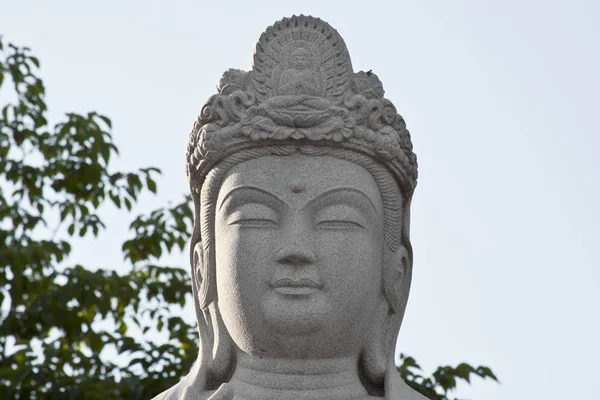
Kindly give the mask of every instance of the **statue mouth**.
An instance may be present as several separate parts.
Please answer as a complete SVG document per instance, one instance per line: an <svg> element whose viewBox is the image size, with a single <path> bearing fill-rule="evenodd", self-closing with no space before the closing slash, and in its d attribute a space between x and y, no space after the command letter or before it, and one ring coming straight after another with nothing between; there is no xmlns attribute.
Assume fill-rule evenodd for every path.
<svg viewBox="0 0 600 400"><path fill-rule="evenodd" d="M274 289L277 292L284 295L301 296L311 294L319 290L322 286L318 283L308 278L304 278L297 280L286 278L282 278L272 283L271 285Z"/></svg>

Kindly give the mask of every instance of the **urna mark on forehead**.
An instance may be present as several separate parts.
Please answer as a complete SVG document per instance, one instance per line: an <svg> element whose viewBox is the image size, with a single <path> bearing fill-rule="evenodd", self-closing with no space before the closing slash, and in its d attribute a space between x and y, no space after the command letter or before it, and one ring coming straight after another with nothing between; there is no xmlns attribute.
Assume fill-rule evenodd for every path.
<svg viewBox="0 0 600 400"><path fill-rule="evenodd" d="M356 194L363 198L379 215L383 209L381 196L377 183L368 171L360 165L331 156L321 156L317 157L300 154L285 156L266 156L246 161L231 168L226 175L220 187L217 204L221 204L228 193L241 187L254 188L269 194L285 203L304 201L309 201L327 193L334 191L343 196L346 191L350 195Z"/></svg>

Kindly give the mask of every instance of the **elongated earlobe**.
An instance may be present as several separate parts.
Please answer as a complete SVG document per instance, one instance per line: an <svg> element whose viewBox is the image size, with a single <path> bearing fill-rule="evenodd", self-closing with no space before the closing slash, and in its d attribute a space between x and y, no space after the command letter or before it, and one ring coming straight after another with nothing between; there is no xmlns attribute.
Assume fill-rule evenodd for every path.
<svg viewBox="0 0 600 400"><path fill-rule="evenodd" d="M410 287L410 269L408 252L405 246L400 245L395 251L386 247L384 251L383 280L383 294L380 299L380 304L378 308L376 318L369 333L369 338L362 353L359 368L364 385L372 396L384 396L384 381L390 358L394 358L393 352L397 335L399 329L406 304Z"/></svg>
<svg viewBox="0 0 600 400"><path fill-rule="evenodd" d="M409 261L408 252L405 246L400 245L396 251L385 248L383 275L384 292L393 312L403 315L410 289L411 271L411 267Z"/></svg>
<svg viewBox="0 0 600 400"><path fill-rule="evenodd" d="M233 341L224 324L221 317L217 302L212 302L209 308L212 321L213 335L213 339L212 358L208 370L208 377L207 381L210 389L216 389L223 383L229 381L235 369L236 360Z"/></svg>
<svg viewBox="0 0 600 400"><path fill-rule="evenodd" d="M384 297L380 295L380 300L375 319L369 331L368 339L361 354L359 364L359 375L363 384L371 396L383 396L384 392L384 382L386 370L388 362L388 354L387 341L390 310L390 305Z"/></svg>
<svg viewBox="0 0 600 400"><path fill-rule="evenodd" d="M216 282L213 278L214 274L214 267L209 264L203 244L199 242L194 245L193 255L192 278L193 292L196 298L196 311L200 329L201 341L202 350L204 354L202 358L206 366L206 388L210 390L217 388L223 383L229 380L235 368L235 355L233 342L223 323L217 303L212 295Z"/></svg>

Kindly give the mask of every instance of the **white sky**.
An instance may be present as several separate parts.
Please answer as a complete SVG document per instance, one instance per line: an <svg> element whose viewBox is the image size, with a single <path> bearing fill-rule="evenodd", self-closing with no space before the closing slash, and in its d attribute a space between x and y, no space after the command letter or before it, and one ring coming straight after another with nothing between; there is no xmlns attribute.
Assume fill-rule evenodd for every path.
<svg viewBox="0 0 600 400"><path fill-rule="evenodd" d="M413 204L412 231L415 259L413 289L399 343L400 349L414 356L426 368L465 361L492 367L503 384L477 381L457 392L461 397L490 400L521 399L587 399L595 389L600 355L600 254L600 187L598 108L600 104L600 3L593 1L362 1L338 2L218 1L4 1L0 2L0 33L11 43L30 46L41 61L52 121L56 121L64 112L96 110L113 118L115 140L122 153L116 165L127 170L152 165L162 168L158 196L146 196L137 211L149 210L178 199L187 189L184 170L184 153L191 124L206 99L214 93L217 80L226 68L248 68L254 44L264 29L280 18L301 13L320 17L337 29L345 39L356 71L372 69L382 80L387 94L407 121L420 165L420 178ZM126 230L131 217L107 207L104 213L109 230L98 239L80 240L71 260L85 265L123 269L120 245L129 235ZM187 269L186 255L173 258L172 262Z"/></svg>

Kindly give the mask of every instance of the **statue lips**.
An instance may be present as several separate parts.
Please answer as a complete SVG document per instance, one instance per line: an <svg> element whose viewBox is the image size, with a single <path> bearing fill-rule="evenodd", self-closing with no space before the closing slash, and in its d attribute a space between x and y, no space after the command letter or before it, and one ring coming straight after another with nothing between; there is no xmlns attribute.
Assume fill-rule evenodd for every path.
<svg viewBox="0 0 600 400"><path fill-rule="evenodd" d="M283 278L275 281L271 283L271 285L277 293L284 295L291 296L308 296L318 290L323 286L311 279L305 278L295 280L288 278Z"/></svg>

